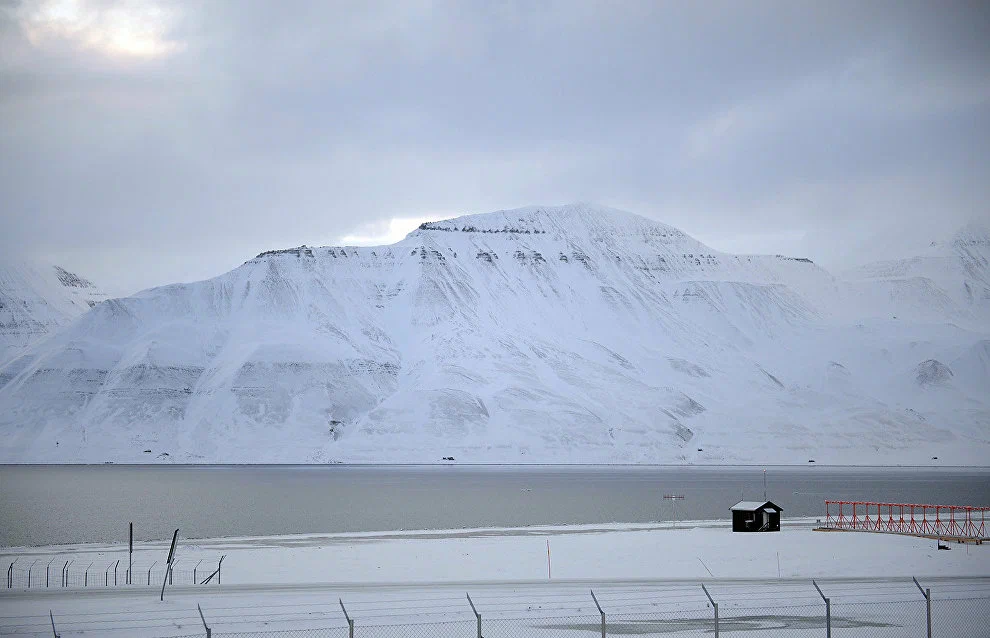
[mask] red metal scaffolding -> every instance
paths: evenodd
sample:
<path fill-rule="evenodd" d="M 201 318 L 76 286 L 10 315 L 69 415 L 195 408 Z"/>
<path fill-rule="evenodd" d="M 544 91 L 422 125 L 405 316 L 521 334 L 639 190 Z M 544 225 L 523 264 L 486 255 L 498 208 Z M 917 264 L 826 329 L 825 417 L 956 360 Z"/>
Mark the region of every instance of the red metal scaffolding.
<path fill-rule="evenodd" d="M 854 501 L 837 501 L 825 500 L 826 518 L 823 527 L 828 529 L 855 530 L 928 536 L 956 539 L 987 539 L 986 520 L 990 507 L 981 507 Z"/>

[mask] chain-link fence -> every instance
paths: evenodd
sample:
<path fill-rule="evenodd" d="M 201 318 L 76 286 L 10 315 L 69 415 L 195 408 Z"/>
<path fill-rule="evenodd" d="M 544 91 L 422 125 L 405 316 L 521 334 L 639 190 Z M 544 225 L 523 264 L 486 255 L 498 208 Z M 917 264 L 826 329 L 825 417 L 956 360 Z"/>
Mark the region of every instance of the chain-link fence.
<path fill-rule="evenodd" d="M 609 614 L 606 609 L 595 615 L 533 615 L 510 617 L 486 617 L 481 614 L 474 620 L 396 623 L 392 624 L 363 624 L 358 618 L 351 627 L 345 626 L 285 631 L 214 633 L 222 638 L 446 638 L 586 638 L 590 636 L 693 637 L 731 635 L 770 636 L 774 638 L 801 638 L 841 636 L 847 638 L 967 638 L 990 637 L 990 597 L 947 599 L 932 598 L 930 608 L 924 593 L 913 599 L 808 604 L 755 606 L 735 603 L 720 609 L 717 603 L 689 609 L 654 610 L 649 612 Z"/>
<path fill-rule="evenodd" d="M 211 638 L 348 638 L 348 628 L 344 627 L 342 628 L 328 628 L 297 630 L 281 630 L 262 632 L 234 633 L 227 633 L 211 632 Z M 409 634 L 395 634 L 398 635 L 411 635 Z"/>
<path fill-rule="evenodd" d="M 721 636 L 768 636 L 772 638 L 990 638 L 990 579 L 942 579 L 929 588 L 910 580 L 805 582 L 707 582 L 705 588 L 687 583 L 614 585 L 595 592 L 576 585 L 482 590 L 472 596 L 445 590 L 357 595 L 352 604 L 315 592 L 301 595 L 261 593 L 239 603 L 228 600 L 202 610 L 184 603 L 139 611 L 61 613 L 54 609 L 54 622 L 60 636 L 107 635 L 185 638 L 195 635 L 216 638 L 582 638 L 616 636 L 683 638 Z M 0 619 L 0 635 L 51 635 L 48 613 L 35 616 L 6 616 Z"/>
<path fill-rule="evenodd" d="M 137 586 L 160 587 L 166 577 L 169 585 L 219 584 L 221 561 L 217 559 L 190 561 L 186 563 L 174 560 L 170 569 L 164 561 L 133 562 L 129 570 L 126 558 L 102 558 L 90 561 L 69 559 L 63 560 L 56 557 L 49 561 L 43 560 L 21 563 L 8 563 L 3 587 L 7 589 L 42 589 Z"/>

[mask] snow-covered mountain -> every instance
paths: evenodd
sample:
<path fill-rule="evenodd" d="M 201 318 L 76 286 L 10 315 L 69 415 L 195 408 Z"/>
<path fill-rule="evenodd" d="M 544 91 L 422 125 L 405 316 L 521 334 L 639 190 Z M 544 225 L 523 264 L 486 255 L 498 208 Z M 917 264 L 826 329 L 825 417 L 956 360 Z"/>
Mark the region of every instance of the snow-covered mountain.
<path fill-rule="evenodd" d="M 924 254 L 905 259 L 877 262 L 843 274 L 865 303 L 856 307 L 858 311 L 883 315 L 890 312 L 914 319 L 922 318 L 938 321 L 949 318 L 986 327 L 990 321 L 990 230 L 987 226 L 971 223 L 959 231 L 947 242 L 933 242 Z"/>
<path fill-rule="evenodd" d="M 107 300 L 1 369 L 8 379 L 0 393 L 0 461 L 122 461 L 247 462 L 436 461 L 448 456 L 467 462 L 750 462 L 915 463 L 939 456 L 944 463 L 981 464 L 990 456 L 988 233 L 970 227 L 946 247 L 904 266 L 876 264 L 840 280 L 804 258 L 720 253 L 669 226 L 614 209 L 578 205 L 505 211 L 427 223 L 393 246 L 300 248 L 266 252 L 224 275 L 206 281 L 151 289 L 128 298 Z"/>
<path fill-rule="evenodd" d="M 35 264 L 25 261 L 0 261 L 0 366 L 22 351 L 29 345 L 70 322 L 107 297 L 93 283 L 59 266 Z"/>

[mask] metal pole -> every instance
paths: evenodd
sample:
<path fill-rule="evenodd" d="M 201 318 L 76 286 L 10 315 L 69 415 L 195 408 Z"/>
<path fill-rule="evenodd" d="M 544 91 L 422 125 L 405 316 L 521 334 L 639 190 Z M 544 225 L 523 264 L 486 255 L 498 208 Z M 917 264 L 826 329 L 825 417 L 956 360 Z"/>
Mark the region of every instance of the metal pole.
<path fill-rule="evenodd" d="M 132 572 L 133 564 L 132 566 L 133 543 L 133 522 L 129 522 L 129 557 L 127 577 L 127 583 L 128 585 L 132 584 Z"/>
<path fill-rule="evenodd" d="M 206 632 L 206 638 L 211 638 L 211 628 L 207 624 L 200 605 L 197 603 L 197 608 L 199 612 L 202 622 Z"/>
<path fill-rule="evenodd" d="M 466 594 L 469 604 L 472 610 L 476 617 L 477 625 L 477 638 L 482 638 L 482 624 L 481 615 L 477 611 L 475 606 L 469 594 Z"/>
<path fill-rule="evenodd" d="M 820 588 L 817 584 L 813 578 L 813 584 L 824 601 L 826 606 L 826 634 L 827 638 L 831 638 L 830 606 L 830 598 L 826 597 L 825 596 Z"/>
<path fill-rule="evenodd" d="M 89 569 L 93 566 L 94 562 L 91 562 L 89 566 L 86 568 L 84 582 L 84 587 L 88 586 L 88 573 Z"/>
<path fill-rule="evenodd" d="M 117 585 L 117 571 L 119 564 L 120 560 L 118 559 L 114 565 L 114 569 L 115 579 L 114 578 L 115 584 L 115 588 Z"/>
<path fill-rule="evenodd" d="M 157 561 L 154 561 L 150 567 L 149 566 L 148 574 L 147 583 L 150 587 L 150 582 L 151 572 Z"/>
<path fill-rule="evenodd" d="M 57 632 L 55 626 L 53 615 L 52 611 L 50 609 L 50 617 L 52 628 L 54 638 L 60 638 L 60 636 Z"/>
<path fill-rule="evenodd" d="M 33 567 L 36 562 L 37 562 L 37 558 L 29 567 L 28 574 L 27 587 L 30 588 L 31 586 L 31 580 Z"/>
<path fill-rule="evenodd" d="M 64 587 L 66 586 L 67 576 L 66 578 L 67 569 L 69 562 L 70 561 L 66 561 L 63 567 L 61 577 L 61 586 Z"/>
<path fill-rule="evenodd" d="M 348 625 L 348 632 L 349 638 L 353 638 L 354 634 L 354 620 L 350 618 L 350 617 L 343 603 L 341 598 L 339 598 L 339 603 L 347 621 Z"/>
<path fill-rule="evenodd" d="M 193 575 L 193 584 L 197 584 L 197 578 L 196 578 L 198 566 L 201 564 L 203 559 L 199 559 L 201 560 L 194 566 Z"/>
<path fill-rule="evenodd" d="M 931 638 L 932 634 L 931 625 L 931 599 L 930 588 L 923 589 L 915 577 L 912 577 L 912 579 L 926 600 L 926 609 L 927 631 L 927 638 Z"/>
<path fill-rule="evenodd" d="M 706 587 L 702 584 L 702 588 L 704 592 L 708 598 L 713 607 L 714 611 L 714 634 L 715 638 L 718 638 L 719 634 L 719 625 L 718 604 L 713 600 Z"/>
<path fill-rule="evenodd" d="M 46 568 L 46 588 L 50 587 L 49 586 L 49 573 L 51 564 L 52 564 L 57 557 L 53 557 L 49 562 Z"/>
<path fill-rule="evenodd" d="M 601 616 L 601 630 L 602 638 L 606 638 L 606 620 L 605 613 L 602 608 L 593 591 L 591 590 L 591 595 L 599 612 Z"/>
<path fill-rule="evenodd" d="M 160 597 L 160 602 L 161 600 L 163 603 L 165 587 L 170 581 L 170 577 L 171 565 L 167 563 L 165 567 L 165 571 L 163 574 L 163 580 Z"/>
<path fill-rule="evenodd" d="M 12 570 L 14 563 L 16 559 L 10 563 L 7 574 L 7 587 L 8 589 L 12 588 Z"/>

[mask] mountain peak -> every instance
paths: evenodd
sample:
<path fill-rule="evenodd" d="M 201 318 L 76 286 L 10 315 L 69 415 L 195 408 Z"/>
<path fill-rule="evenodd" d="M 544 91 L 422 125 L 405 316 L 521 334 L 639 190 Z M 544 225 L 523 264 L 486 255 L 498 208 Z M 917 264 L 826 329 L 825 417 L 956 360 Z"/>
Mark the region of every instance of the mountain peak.
<path fill-rule="evenodd" d="M 90 281 L 55 264 L 53 268 L 59 281 L 63 286 L 71 288 L 85 288 L 96 289 L 96 286 Z"/>
<path fill-rule="evenodd" d="M 30 344 L 73 320 L 107 297 L 91 282 L 59 266 L 28 261 L 17 261 L 6 259 L 0 262 L 0 363 L 17 354 Z"/>
<path fill-rule="evenodd" d="M 969 222 L 957 231 L 952 237 L 950 241 L 953 246 L 966 246 L 977 245 L 990 246 L 990 226 L 984 222 L 974 220 Z"/>
<path fill-rule="evenodd" d="M 440 231 L 453 231 L 495 234 L 549 235 L 561 239 L 578 239 L 609 240 L 620 237 L 662 240 L 666 243 L 685 242 L 700 246 L 698 242 L 677 228 L 630 212 L 598 204 L 583 203 L 555 206 L 534 206 L 476 214 L 471 214 L 423 224 L 408 237 L 417 237 L 421 232 Z"/>

